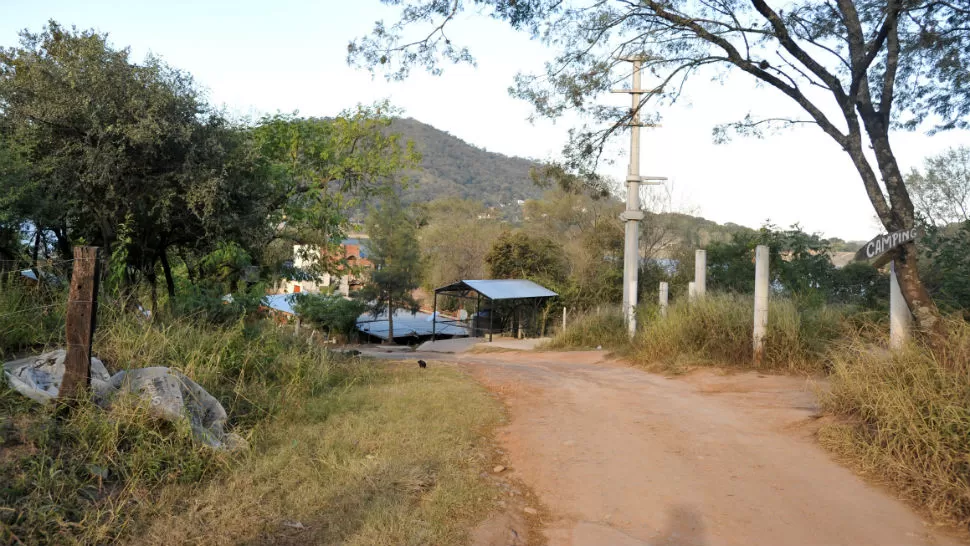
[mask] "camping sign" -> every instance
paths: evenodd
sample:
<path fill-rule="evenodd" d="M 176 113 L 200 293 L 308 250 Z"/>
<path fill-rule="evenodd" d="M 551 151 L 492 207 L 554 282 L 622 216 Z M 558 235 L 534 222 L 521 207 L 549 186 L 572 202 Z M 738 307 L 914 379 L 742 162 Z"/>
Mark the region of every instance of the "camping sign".
<path fill-rule="evenodd" d="M 892 233 L 879 235 L 874 238 L 861 248 L 856 254 L 854 258 L 857 261 L 864 261 L 871 260 L 903 244 L 914 241 L 920 234 L 918 228 L 911 228 L 905 230 L 897 231 Z"/>

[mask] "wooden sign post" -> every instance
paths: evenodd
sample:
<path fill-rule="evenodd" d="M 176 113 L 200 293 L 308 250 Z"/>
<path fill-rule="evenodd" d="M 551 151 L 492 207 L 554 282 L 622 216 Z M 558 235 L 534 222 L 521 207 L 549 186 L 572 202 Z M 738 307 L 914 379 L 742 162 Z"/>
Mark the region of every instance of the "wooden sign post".
<path fill-rule="evenodd" d="M 67 350 L 64 375 L 59 391 L 59 398 L 74 398 L 86 391 L 90 384 L 90 360 L 97 308 L 97 300 L 99 277 L 99 253 L 97 247 L 75 247 L 73 268 L 66 317 L 66 332 Z"/>

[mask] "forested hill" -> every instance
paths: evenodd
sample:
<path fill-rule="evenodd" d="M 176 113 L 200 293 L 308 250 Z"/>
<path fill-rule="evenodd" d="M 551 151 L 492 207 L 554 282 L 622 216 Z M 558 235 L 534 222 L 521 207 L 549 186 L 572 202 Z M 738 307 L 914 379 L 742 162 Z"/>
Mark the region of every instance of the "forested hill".
<path fill-rule="evenodd" d="M 529 177 L 529 170 L 535 163 L 529 160 L 486 151 L 471 145 L 454 136 L 411 118 L 394 120 L 390 129 L 415 142 L 416 148 L 422 155 L 422 170 L 408 175 L 417 183 L 406 192 L 406 200 L 411 202 L 432 200 L 443 197 L 454 196 L 482 201 L 488 205 L 508 204 L 517 200 L 541 197 L 542 191 L 533 184 Z"/>

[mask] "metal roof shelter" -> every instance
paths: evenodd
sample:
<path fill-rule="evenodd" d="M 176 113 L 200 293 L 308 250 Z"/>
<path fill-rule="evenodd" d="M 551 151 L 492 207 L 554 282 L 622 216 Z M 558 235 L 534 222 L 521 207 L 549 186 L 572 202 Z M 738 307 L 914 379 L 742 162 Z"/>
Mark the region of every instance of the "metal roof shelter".
<path fill-rule="evenodd" d="M 488 328 L 489 342 L 492 338 L 495 302 L 508 302 L 516 312 L 526 302 L 532 303 L 535 312 L 541 303 L 558 294 L 532 281 L 521 279 L 494 279 L 492 280 L 461 280 L 446 286 L 435 289 L 432 328 L 432 339 L 435 338 L 437 322 L 446 325 L 462 321 L 444 320 L 438 319 L 437 310 L 437 303 L 439 294 L 463 299 L 473 299 L 472 294 L 476 300 L 476 312 L 475 321 L 482 319 L 482 308 L 481 304 L 483 299 L 488 303 Z M 482 329 L 472 324 L 472 334 Z"/>

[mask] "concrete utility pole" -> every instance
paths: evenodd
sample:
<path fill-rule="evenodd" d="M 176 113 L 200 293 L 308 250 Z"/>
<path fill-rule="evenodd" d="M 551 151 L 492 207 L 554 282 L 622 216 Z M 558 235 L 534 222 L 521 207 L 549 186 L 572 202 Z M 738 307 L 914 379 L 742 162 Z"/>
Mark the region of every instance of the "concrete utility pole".
<path fill-rule="evenodd" d="M 627 193 L 626 209 L 620 217 L 625 224 L 624 269 L 623 286 L 623 309 L 629 336 L 634 337 L 636 330 L 636 322 L 635 311 L 638 299 L 637 289 L 638 285 L 639 253 L 639 222 L 643 219 L 644 215 L 640 207 L 639 194 L 641 184 L 645 181 L 647 185 L 659 184 L 667 178 L 659 177 L 644 177 L 639 174 L 640 136 L 639 130 L 641 126 L 639 112 L 643 93 L 656 93 L 658 90 L 646 91 L 641 88 L 641 69 L 644 58 L 640 56 L 620 59 L 633 63 L 632 89 L 613 90 L 618 93 L 629 93 L 632 97 L 631 126 L 631 148 L 628 174 L 626 179 Z"/>

